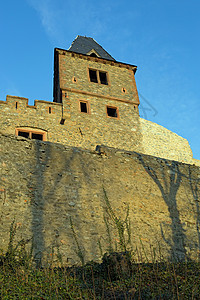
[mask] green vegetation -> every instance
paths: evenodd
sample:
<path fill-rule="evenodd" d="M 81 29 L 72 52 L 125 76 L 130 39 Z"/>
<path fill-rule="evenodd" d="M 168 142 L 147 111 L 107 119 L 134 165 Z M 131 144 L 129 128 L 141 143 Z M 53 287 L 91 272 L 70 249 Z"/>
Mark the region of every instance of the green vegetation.
<path fill-rule="evenodd" d="M 124 220 L 117 216 L 113 210 L 105 192 L 105 212 L 104 219 L 108 238 L 109 246 L 108 252 L 102 258 L 102 263 L 91 262 L 84 264 L 84 253 L 79 243 L 78 238 L 71 218 L 70 220 L 71 228 L 77 249 L 76 254 L 83 266 L 77 267 L 65 267 L 62 261 L 62 257 L 58 249 L 57 253 L 59 262 L 62 267 L 52 267 L 51 261 L 49 267 L 41 268 L 36 268 L 31 249 L 27 247 L 31 240 L 22 240 L 16 244 L 15 239 L 17 228 L 14 220 L 10 228 L 10 237 L 6 253 L 1 250 L 0 257 L 0 299 L 142 299 L 191 299 L 198 300 L 200 293 L 200 262 L 185 261 L 179 262 L 170 262 L 162 260 L 160 253 L 158 260 L 154 251 L 151 264 L 147 258 L 144 252 L 142 257 L 146 257 L 144 263 L 136 263 L 137 259 L 136 254 L 133 250 L 130 235 L 129 208 L 127 208 L 126 216 Z M 118 235 L 118 245 L 111 245 L 113 229 Z M 103 254 L 100 242 L 99 243 L 100 252 Z"/>
<path fill-rule="evenodd" d="M 168 263 L 170 262 L 155 263 L 131 264 L 131 270 L 122 276 L 120 270 L 109 265 L 109 258 L 111 262 L 114 254 L 104 257 L 102 264 L 93 263 L 89 263 L 81 267 L 63 268 L 53 268 L 36 269 L 29 263 L 31 261 L 21 260 L 19 255 L 20 247 L 18 247 L 11 260 L 6 255 L 1 257 L 0 276 L 0 289 L 1 299 L 199 299 L 200 289 L 200 264 L 192 262 L 186 263 Z M 122 268 L 127 265 L 121 260 Z M 122 255 L 118 253 L 118 258 Z"/>
<path fill-rule="evenodd" d="M 109 200 L 106 192 L 104 188 L 103 187 L 105 205 L 106 205 L 105 209 L 104 220 L 108 237 L 109 243 L 109 247 L 108 252 L 111 253 L 113 252 L 113 247 L 112 243 L 111 230 L 109 226 L 109 220 L 111 224 L 111 227 L 116 231 L 118 238 L 119 242 L 115 244 L 115 251 L 122 251 L 127 252 L 127 251 L 132 249 L 131 238 L 131 231 L 129 213 L 129 208 L 128 206 L 126 212 L 126 216 L 124 220 L 123 221 L 121 217 L 117 217 L 113 210 Z"/>

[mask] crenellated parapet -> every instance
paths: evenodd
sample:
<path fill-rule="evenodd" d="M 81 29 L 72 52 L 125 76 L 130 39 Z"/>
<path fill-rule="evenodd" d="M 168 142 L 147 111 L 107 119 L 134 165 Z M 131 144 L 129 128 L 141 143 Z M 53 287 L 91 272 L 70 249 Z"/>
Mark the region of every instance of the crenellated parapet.
<path fill-rule="evenodd" d="M 0 132 L 7 134 L 11 134 L 31 139 L 36 139 L 91 150 L 95 150 L 97 145 L 103 145 L 128 151 L 136 151 L 141 153 L 191 164 L 200 164 L 199 161 L 193 159 L 192 151 L 187 140 L 159 125 L 143 119 L 139 115 L 139 99 L 135 80 L 136 66 L 116 61 L 113 57 L 108 54 L 102 47 L 91 38 L 82 37 L 78 36 L 69 50 L 65 50 L 56 48 L 54 52 L 54 97 L 53 101 L 34 100 L 34 105 L 29 105 L 27 98 L 12 96 L 7 96 L 6 101 L 0 101 Z"/>
<path fill-rule="evenodd" d="M 159 125 L 141 118 L 136 114 L 130 112 L 130 106 L 118 102 L 117 111 L 118 117 L 108 117 L 105 110 L 106 107 L 114 107 L 106 100 L 96 101 L 95 97 L 85 98 L 80 98 L 72 92 L 64 92 L 63 90 L 62 95 L 63 102 L 61 103 L 36 100 L 33 106 L 29 105 L 27 98 L 12 96 L 7 96 L 6 101 L 0 101 L 0 131 L 3 133 L 26 137 L 27 138 L 58 143 L 68 146 L 79 147 L 91 150 L 95 150 L 97 144 L 104 145 L 129 151 L 135 151 L 154 156 L 197 165 L 200 165 L 198 160 L 193 159 L 192 151 L 187 140 Z M 87 113 L 81 111 L 81 109 L 88 109 Z"/>

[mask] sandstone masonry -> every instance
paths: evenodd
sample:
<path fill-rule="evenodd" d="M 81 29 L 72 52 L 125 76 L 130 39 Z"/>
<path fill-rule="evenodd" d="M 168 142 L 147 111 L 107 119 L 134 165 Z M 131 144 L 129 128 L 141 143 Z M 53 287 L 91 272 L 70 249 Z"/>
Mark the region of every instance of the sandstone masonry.
<path fill-rule="evenodd" d="M 28 99 L 14 96 L 7 96 L 6 101 L 0 101 L 0 131 L 5 133 L 40 139 L 52 142 L 60 143 L 67 146 L 80 147 L 84 149 L 95 150 L 96 145 L 104 145 L 115 148 L 139 152 L 163 158 L 175 160 L 192 164 L 200 165 L 200 162 L 194 159 L 188 141 L 163 127 L 139 117 L 139 100 L 135 80 L 135 74 L 137 67 L 99 56 L 90 56 L 98 53 L 93 48 L 88 52 L 91 54 L 77 53 L 69 50 L 55 49 L 54 60 L 54 102 L 40 101 L 36 100 L 33 107 L 28 105 Z M 98 47 L 94 43 L 94 47 L 101 53 Z M 82 43 L 86 41 L 80 37 Z"/>
<path fill-rule="evenodd" d="M 100 260 L 101 254 L 99 247 L 100 241 L 103 254 L 109 249 L 109 238 L 105 221 L 105 216 L 110 227 L 112 245 L 114 249 L 119 237 L 110 219 L 106 214 L 105 191 L 115 214 L 123 220 L 125 219 L 128 206 L 131 228 L 131 238 L 133 247 L 144 255 L 143 246 L 147 256 L 152 260 L 152 251 L 154 247 L 158 260 L 160 252 L 165 258 L 176 258 L 180 259 L 188 257 L 197 259 L 200 247 L 199 241 L 200 237 L 199 229 L 200 215 L 199 207 L 200 191 L 200 171 L 199 167 L 128 151 L 104 147 L 98 147 L 97 151 L 85 150 L 54 143 L 30 140 L 23 137 L 0 135 L 0 198 L 0 233 L 1 245 L 6 249 L 9 237 L 10 224 L 14 219 L 18 225 L 17 240 L 33 238 L 34 255 L 37 260 L 50 261 L 53 247 L 56 253 L 58 247 L 65 263 L 72 264 L 81 262 L 77 254 L 77 245 L 71 229 L 70 220 L 72 220 L 77 237 L 78 242 L 86 260 Z"/>
<path fill-rule="evenodd" d="M 106 212 L 106 196 L 115 214 L 124 220 L 128 207 L 131 227 L 131 238 L 134 248 L 138 250 L 138 260 L 142 260 L 140 249 L 145 249 L 147 255 L 151 260 L 153 248 L 160 251 L 165 258 L 183 259 L 187 257 L 196 259 L 199 255 L 200 247 L 200 235 L 199 231 L 200 213 L 199 207 L 200 161 L 194 160 L 188 141 L 163 127 L 139 117 L 139 100 L 135 80 L 136 66 L 115 61 L 106 51 L 91 38 L 77 37 L 69 50 L 55 49 L 54 60 L 54 102 L 36 100 L 33 106 L 28 105 L 28 99 L 14 96 L 7 96 L 6 101 L 0 101 L 0 235 L 3 250 L 7 247 L 10 225 L 14 219 L 19 224 L 17 239 L 32 238 L 34 255 L 36 262 L 49 262 L 53 249 L 62 253 L 64 263 L 73 264 L 81 261 L 76 252 L 81 249 L 86 261 L 100 259 L 102 254 L 107 251 L 111 243 L 114 248 L 118 242 L 118 235 Z"/>

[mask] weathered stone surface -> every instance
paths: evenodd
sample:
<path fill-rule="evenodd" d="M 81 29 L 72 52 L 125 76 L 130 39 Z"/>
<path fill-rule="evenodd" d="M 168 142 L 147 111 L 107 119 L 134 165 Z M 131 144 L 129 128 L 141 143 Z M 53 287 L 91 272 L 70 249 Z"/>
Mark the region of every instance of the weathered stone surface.
<path fill-rule="evenodd" d="M 14 218 L 18 225 L 17 239 L 33 237 L 34 245 L 34 254 L 37 259 L 50 259 L 52 247 L 59 248 L 65 263 L 73 264 L 80 261 L 77 252 L 85 257 L 86 261 L 100 259 L 101 255 L 99 244 L 100 241 L 103 254 L 109 249 L 109 237 L 105 223 L 106 207 L 104 188 L 111 205 L 117 217 L 125 218 L 128 205 L 131 224 L 131 231 L 133 248 L 137 246 L 137 259 L 141 260 L 145 253 L 140 249 L 145 248 L 146 254 L 151 261 L 153 247 L 160 250 L 161 254 L 166 257 L 173 257 L 181 259 L 188 255 L 197 258 L 200 247 L 200 234 L 199 230 L 200 214 L 199 204 L 200 198 L 199 188 L 200 174 L 200 168 L 192 165 L 158 158 L 133 152 L 104 147 L 97 147 L 97 151 L 85 150 L 47 142 L 36 141 L 2 134 L 0 140 L 0 232 L 1 245 L 5 250 L 9 237 L 9 227 Z M 106 216 L 110 229 L 111 239 L 113 246 L 118 243 L 119 237 L 110 219 Z M 74 232 L 71 227 L 73 223 Z"/>
<path fill-rule="evenodd" d="M 200 166 L 200 162 L 194 159 L 188 142 L 174 133 L 154 123 L 141 119 L 138 110 L 139 100 L 135 80 L 136 66 L 75 53 L 65 50 L 55 49 L 54 73 L 54 102 L 40 101 L 36 100 L 33 107 L 28 105 L 28 99 L 8 95 L 6 101 L 0 101 L 0 230 L 1 246 L 5 251 L 9 238 L 9 228 L 14 219 L 17 223 L 18 229 L 17 240 L 33 238 L 34 257 L 39 262 L 52 260 L 52 254 L 58 252 L 63 255 L 63 262 L 70 264 L 91 260 L 99 260 L 108 249 L 121 250 L 119 246 L 119 232 L 116 228 L 116 219 L 122 226 L 127 214 L 128 207 L 130 216 L 132 248 L 137 249 L 135 260 L 142 261 L 145 255 L 151 260 L 155 247 L 159 255 L 176 259 L 182 259 L 186 257 L 198 258 L 200 247 L 200 237 L 199 226 L 200 222 L 199 193 L 200 169 L 192 164 Z M 97 82 L 90 81 L 89 68 L 97 73 Z M 106 73 L 107 83 L 100 81 L 100 73 Z M 87 111 L 81 111 L 80 100 L 87 106 Z M 107 107 L 115 110 L 116 115 L 109 115 Z M 113 219 L 108 212 L 108 202 L 113 211 Z M 29 140 L 37 137 L 46 141 Z M 19 132 L 29 138 L 17 136 Z"/>
<path fill-rule="evenodd" d="M 84 55 L 72 53 L 65 50 L 56 49 L 54 72 L 54 100 L 59 102 L 35 101 L 34 106 L 28 106 L 28 99 L 14 96 L 7 96 L 6 101 L 0 101 L 0 131 L 5 134 L 17 134 L 18 129 L 30 130 L 38 132 L 41 131 L 45 134 L 45 140 L 55 143 L 59 143 L 67 146 L 78 147 L 94 151 L 97 144 L 129 151 L 135 151 L 146 154 L 187 163 L 192 164 L 200 165 L 200 161 L 194 160 L 188 141 L 163 127 L 139 117 L 139 109 L 138 111 L 139 100 L 134 75 L 135 67 L 122 63 L 104 60 Z M 107 73 L 108 85 L 92 82 L 89 80 L 89 68 Z M 107 106 L 114 107 L 118 110 L 118 118 L 107 116 Z M 81 112 L 80 107 L 80 101 L 84 101 L 88 106 L 88 113 Z"/>

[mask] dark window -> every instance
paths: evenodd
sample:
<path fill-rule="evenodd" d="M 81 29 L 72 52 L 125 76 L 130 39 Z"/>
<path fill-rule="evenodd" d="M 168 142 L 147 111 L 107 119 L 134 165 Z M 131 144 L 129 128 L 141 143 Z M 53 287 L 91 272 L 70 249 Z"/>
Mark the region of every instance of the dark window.
<path fill-rule="evenodd" d="M 113 107 L 107 107 L 107 115 L 110 117 L 117 118 L 118 117 L 117 108 Z"/>
<path fill-rule="evenodd" d="M 97 76 L 97 72 L 94 70 L 89 69 L 89 70 L 90 81 L 93 82 L 98 83 Z"/>
<path fill-rule="evenodd" d="M 51 114 L 51 107 L 49 107 L 49 114 Z"/>
<path fill-rule="evenodd" d="M 98 56 L 94 53 L 91 53 L 90 56 L 92 57 L 96 57 Z"/>
<path fill-rule="evenodd" d="M 101 84 L 109 85 L 108 84 L 106 72 L 100 72 L 99 70 L 99 75 Z"/>
<path fill-rule="evenodd" d="M 29 132 L 19 131 L 18 132 L 18 136 L 23 136 L 21 137 L 29 138 Z"/>
<path fill-rule="evenodd" d="M 89 69 L 89 77 L 91 82 L 99 83 L 101 84 L 108 85 L 108 83 L 107 72 L 103 72 L 98 70 Z"/>
<path fill-rule="evenodd" d="M 41 134 L 32 133 L 32 139 L 43 140 L 43 135 Z"/>
<path fill-rule="evenodd" d="M 87 102 L 80 102 L 80 108 L 81 112 L 88 113 L 88 107 Z"/>
<path fill-rule="evenodd" d="M 38 133 L 36 132 L 30 131 L 32 130 L 28 131 L 29 130 L 25 131 L 22 131 L 18 129 L 16 129 L 16 135 L 21 136 L 27 138 L 39 140 L 43 141 L 44 139 L 45 141 L 45 133 L 39 132 Z"/>

